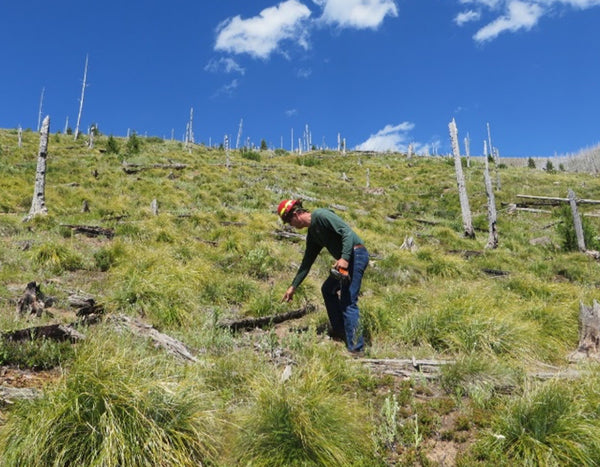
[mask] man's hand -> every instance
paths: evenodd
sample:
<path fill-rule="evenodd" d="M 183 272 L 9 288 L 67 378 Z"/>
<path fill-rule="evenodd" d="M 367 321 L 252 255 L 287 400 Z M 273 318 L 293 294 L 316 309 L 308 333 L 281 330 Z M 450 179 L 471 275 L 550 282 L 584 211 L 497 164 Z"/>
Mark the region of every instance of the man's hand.
<path fill-rule="evenodd" d="M 347 270 L 349 266 L 349 265 L 348 261 L 342 258 L 341 258 L 337 260 L 334 266 L 334 268 L 339 269 L 343 269 Z"/>
<path fill-rule="evenodd" d="M 287 290 L 283 297 L 282 301 L 289 302 L 291 302 L 296 289 L 295 288 L 294 286 L 290 286 Z"/>

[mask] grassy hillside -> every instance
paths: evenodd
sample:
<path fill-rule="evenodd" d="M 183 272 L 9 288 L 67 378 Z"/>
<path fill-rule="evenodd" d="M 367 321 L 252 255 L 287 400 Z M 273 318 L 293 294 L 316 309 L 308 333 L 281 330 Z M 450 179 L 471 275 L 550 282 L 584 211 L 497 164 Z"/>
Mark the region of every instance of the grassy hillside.
<path fill-rule="evenodd" d="M 504 166 L 499 169 L 501 188 L 496 193 L 500 247 L 487 251 L 487 206 L 481 161 L 474 161 L 465 172 L 477 239 L 464 239 L 452 159 L 383 154 L 313 152 L 300 156 L 286 152 L 225 151 L 152 138 L 96 138 L 93 150 L 68 135 L 50 135 L 46 193 L 48 215 L 23 222 L 31 204 L 40 136 L 26 131 L 19 149 L 16 130 L 0 130 L 0 328 L 3 332 L 46 323 L 75 321 L 67 300 L 73 292 L 93 296 L 109 313 L 138 317 L 193 349 L 199 361 L 185 364 L 147 342 L 102 323 L 79 330 L 88 337 L 77 345 L 44 341 L 0 344 L 0 361 L 5 373 L 28 369 L 27 380 L 43 388 L 43 397 L 0 408 L 0 449 L 5 465 L 390 465 L 593 465 L 600 456 L 599 372 L 593 364 L 569 365 L 584 377 L 541 379 L 532 374 L 567 369 L 567 356 L 577 347 L 579 301 L 589 304 L 598 296 L 599 264 L 590 257 L 564 248 L 569 217 L 559 208 L 548 208 L 549 213 L 509 212 L 519 193 L 566 198 L 569 187 L 581 198 L 600 199 L 600 182 L 593 175 Z M 369 343 L 364 359 L 355 359 L 321 331 L 328 322 L 319 291 L 333 260 L 323 252 L 291 304 L 280 302 L 302 258 L 303 239 L 284 235 L 274 210 L 281 199 L 301 196 L 308 208 L 331 207 L 352 225 L 368 246 L 372 261 L 364 279 L 360 304 L 363 326 Z M 265 316 L 300 308 L 313 303 L 318 312 L 267 329 L 232 334 L 218 325 L 231 318 Z M 415 371 L 409 376 L 387 375 L 367 364 L 366 359 L 414 359 L 448 360 L 437 379 Z M 15 303 L 32 280 L 57 301 L 42 318 L 16 316 Z M 73 224 L 114 229 L 114 237 L 88 237 L 73 231 Z M 598 218 L 583 218 L 593 248 L 600 225 Z M 414 251 L 399 248 L 408 236 L 416 242 Z M 158 216 L 150 207 L 154 199 L 158 204 Z"/>

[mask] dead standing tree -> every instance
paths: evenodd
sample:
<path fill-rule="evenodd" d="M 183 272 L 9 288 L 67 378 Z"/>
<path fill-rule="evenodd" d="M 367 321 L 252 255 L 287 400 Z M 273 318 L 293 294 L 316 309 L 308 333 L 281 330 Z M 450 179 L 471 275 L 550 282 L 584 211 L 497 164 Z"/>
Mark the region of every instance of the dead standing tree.
<path fill-rule="evenodd" d="M 45 186 L 46 164 L 48 149 L 48 145 L 50 121 L 50 117 L 46 116 L 43 121 L 40 133 L 40 141 L 38 158 L 34 191 L 31 208 L 28 215 L 25 217 L 24 221 L 28 221 L 38 214 L 47 214 L 47 208 L 45 202 Z"/>
<path fill-rule="evenodd" d="M 467 238 L 475 238 L 475 232 L 473 227 L 469 202 L 464 175 L 462 168 L 458 139 L 458 130 L 454 119 L 449 124 L 449 128 L 452 145 L 459 196 L 461 206 L 464 234 Z"/>
<path fill-rule="evenodd" d="M 582 222 L 578 212 L 577 203 L 575 194 L 572 189 L 568 189 L 568 197 L 572 213 L 573 219 L 574 228 L 575 232 L 579 251 L 584 252 L 586 251 Z"/>
<path fill-rule="evenodd" d="M 82 89 L 81 93 L 79 110 L 77 120 L 76 127 L 74 135 L 74 140 L 76 141 L 78 137 L 79 133 L 79 129 L 82 112 L 84 99 L 84 95 L 86 86 L 87 78 L 88 61 L 88 57 L 86 54 L 86 58 L 83 79 Z"/>
<path fill-rule="evenodd" d="M 489 172 L 489 165 L 488 160 L 486 157 L 485 160 L 484 179 L 488 200 L 488 212 L 489 234 L 488 241 L 485 248 L 490 249 L 495 249 L 498 245 L 497 220 L 497 216 L 495 204 L 495 199 L 491 179 Z"/>

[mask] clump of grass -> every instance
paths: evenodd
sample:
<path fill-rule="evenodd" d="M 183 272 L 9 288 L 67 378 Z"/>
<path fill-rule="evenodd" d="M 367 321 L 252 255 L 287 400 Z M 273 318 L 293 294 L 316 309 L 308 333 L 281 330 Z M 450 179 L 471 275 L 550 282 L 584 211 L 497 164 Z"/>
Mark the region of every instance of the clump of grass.
<path fill-rule="evenodd" d="M 107 271 L 125 257 L 126 253 L 126 249 L 121 241 L 117 241 L 109 245 L 101 248 L 93 254 L 95 265 L 100 271 Z"/>
<path fill-rule="evenodd" d="M 44 243 L 33 248 L 31 252 L 31 257 L 34 264 L 55 274 L 59 274 L 65 271 L 74 271 L 79 269 L 83 269 L 84 265 L 83 257 L 76 251 L 69 247 L 61 243 L 52 241 Z"/>
<path fill-rule="evenodd" d="M 45 370 L 61 366 L 61 364 L 71 359 L 74 353 L 73 344 L 69 342 L 58 342 L 48 339 L 29 340 L 20 342 L 15 342 L 4 339 L 0 340 L 0 365 L 16 366 L 20 368 L 27 368 L 35 370 Z"/>
<path fill-rule="evenodd" d="M 234 445 L 234 451 L 237 465 L 269 466 L 274 465 L 299 466 L 314 465 L 374 465 L 373 448 L 369 434 L 371 432 L 365 410 L 349 397 L 340 392 L 330 375 L 315 361 L 306 368 L 296 369 L 289 380 L 281 382 L 279 373 L 259 375 L 253 383 L 253 401 L 240 418 L 241 429 Z"/>
<path fill-rule="evenodd" d="M 205 402 L 208 398 L 203 393 L 192 390 L 173 377 L 174 371 L 163 361 L 122 338 L 105 334 L 83 345 L 74 364 L 62 382 L 55 389 L 48 389 L 42 398 L 19 403 L 11 413 L 0 435 L 0 447 L 4 465 L 46 466 L 51 465 L 91 465 L 114 466 L 137 465 L 192 466 L 201 465 L 215 458 L 217 447 L 215 421 Z"/>
<path fill-rule="evenodd" d="M 494 417 L 490 430 L 479 443 L 476 448 L 480 459 L 508 459 L 512 465 L 574 465 L 589 466 L 596 465 L 600 455 L 600 423 L 594 414 L 585 412 L 577 397 L 577 392 L 570 389 L 568 384 L 558 381 L 552 381 L 527 391 L 522 395 L 514 399 Z"/>
<path fill-rule="evenodd" d="M 561 240 L 561 246 L 564 251 L 577 251 L 579 250 L 574 224 L 572 212 L 569 206 L 564 206 L 558 211 L 558 215 L 561 220 L 557 225 L 556 229 Z M 600 248 L 600 242 L 597 237 L 597 233 L 593 228 L 591 224 L 586 217 L 581 217 L 582 228 L 585 245 L 588 250 L 596 250 Z"/>
<path fill-rule="evenodd" d="M 522 377 L 519 371 L 509 367 L 496 359 L 491 359 L 487 356 L 472 354 L 459 357 L 455 363 L 443 366 L 441 373 L 441 385 L 446 392 L 460 397 L 466 395 L 481 405 L 485 405 L 497 392 L 512 388 L 519 387 Z"/>

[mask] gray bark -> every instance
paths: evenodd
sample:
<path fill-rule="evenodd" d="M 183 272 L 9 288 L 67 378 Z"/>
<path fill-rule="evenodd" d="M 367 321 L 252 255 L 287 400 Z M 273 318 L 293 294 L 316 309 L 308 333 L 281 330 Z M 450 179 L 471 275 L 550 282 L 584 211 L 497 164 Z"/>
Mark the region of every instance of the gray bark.
<path fill-rule="evenodd" d="M 158 331 L 154 327 L 139 320 L 123 315 L 109 317 L 108 321 L 118 329 L 125 329 L 131 332 L 135 335 L 151 339 L 157 347 L 161 347 L 171 354 L 183 360 L 195 362 L 198 360 L 183 343 L 169 336 Z"/>
<path fill-rule="evenodd" d="M 484 177 L 486 192 L 488 199 L 488 214 L 489 234 L 488 241 L 485 248 L 491 249 L 495 249 L 498 245 L 497 220 L 497 216 L 495 202 L 495 198 L 489 171 L 489 164 L 487 158 L 485 158 L 485 164 Z"/>
<path fill-rule="evenodd" d="M 44 97 L 45 87 L 43 87 L 41 93 L 39 108 L 38 117 L 38 121 L 37 130 L 39 133 L 41 124 L 42 119 L 42 115 L 43 101 Z"/>
<path fill-rule="evenodd" d="M 598 358 L 600 349 L 600 305 L 595 299 L 591 307 L 587 306 L 580 302 L 579 325 L 579 341 L 578 348 L 568 358 L 572 362 L 591 357 Z"/>
<path fill-rule="evenodd" d="M 40 214 L 47 214 L 47 208 L 45 202 L 45 183 L 46 167 L 48 148 L 50 117 L 46 116 L 43 121 L 40 136 L 40 141 L 36 175 L 33 198 L 31 208 L 28 215 L 24 220 L 27 221 Z"/>
<path fill-rule="evenodd" d="M 88 60 L 88 56 L 86 55 L 85 67 L 84 72 L 82 88 L 80 100 L 80 105 L 78 114 L 76 127 L 74 135 L 74 140 L 77 140 L 82 112 L 84 99 L 84 95 L 85 91 L 87 78 Z"/>
<path fill-rule="evenodd" d="M 473 228 L 470 208 L 462 165 L 459 148 L 457 127 L 454 119 L 449 123 L 449 128 L 452 144 L 457 182 L 463 222 L 464 235 L 469 238 L 475 238 L 475 233 Z"/>
<path fill-rule="evenodd" d="M 573 190 L 569 189 L 568 194 L 569 202 L 571 207 L 573 218 L 574 227 L 579 251 L 584 252 L 586 251 L 586 249 L 583 232 L 581 217 L 579 216 L 575 194 Z"/>

